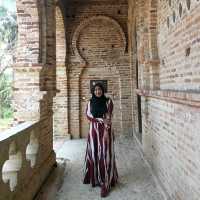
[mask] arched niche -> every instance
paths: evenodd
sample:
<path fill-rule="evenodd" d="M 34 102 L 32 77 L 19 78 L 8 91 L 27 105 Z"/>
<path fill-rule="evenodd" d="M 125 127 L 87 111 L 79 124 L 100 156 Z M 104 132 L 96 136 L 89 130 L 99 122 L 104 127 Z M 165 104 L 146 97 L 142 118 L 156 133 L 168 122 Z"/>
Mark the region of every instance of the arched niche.
<path fill-rule="evenodd" d="M 100 61 L 107 59 L 105 55 L 108 55 L 114 60 L 116 57 L 124 54 L 126 49 L 126 39 L 125 34 L 122 28 L 117 21 L 109 17 L 100 15 L 98 16 L 94 16 L 81 22 L 75 31 L 73 35 L 72 42 L 72 47 L 78 62 L 79 61 L 83 65 L 90 62 L 91 61 L 90 57 L 91 53 L 95 56 L 95 59 L 102 60 Z M 90 37 L 89 50 L 87 45 L 84 46 L 84 43 L 88 38 L 89 35 Z M 113 57 L 114 53 L 117 56 Z"/>

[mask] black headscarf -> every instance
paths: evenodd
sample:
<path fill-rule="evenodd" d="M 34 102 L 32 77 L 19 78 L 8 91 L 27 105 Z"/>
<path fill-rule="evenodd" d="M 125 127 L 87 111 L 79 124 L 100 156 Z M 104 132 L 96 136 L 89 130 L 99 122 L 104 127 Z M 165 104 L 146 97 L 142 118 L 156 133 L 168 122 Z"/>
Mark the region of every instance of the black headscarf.
<path fill-rule="evenodd" d="M 107 103 L 108 99 L 104 94 L 104 88 L 102 84 L 100 83 L 96 83 L 92 89 L 92 98 L 90 100 L 90 106 L 91 112 L 93 116 L 93 117 L 98 118 L 102 118 L 107 111 L 108 111 L 107 108 L 106 101 Z M 94 93 L 95 89 L 97 86 L 101 88 L 102 92 L 102 96 L 101 97 L 97 97 Z"/>

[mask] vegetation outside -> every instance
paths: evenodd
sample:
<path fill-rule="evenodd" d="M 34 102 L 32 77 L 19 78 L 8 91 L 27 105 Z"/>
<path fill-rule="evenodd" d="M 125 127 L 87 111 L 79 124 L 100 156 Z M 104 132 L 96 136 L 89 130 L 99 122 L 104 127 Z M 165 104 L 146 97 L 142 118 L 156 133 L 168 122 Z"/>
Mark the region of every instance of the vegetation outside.
<path fill-rule="evenodd" d="M 1 131 L 7 128 L 10 124 L 12 120 L 13 115 L 12 102 L 12 88 L 13 72 L 12 67 L 15 60 L 15 56 L 14 53 L 16 49 L 17 33 L 17 29 L 16 10 L 14 9 L 15 5 L 15 1 L 13 0 L 10 0 L 6 1 L 0 2 L 0 131 Z"/>

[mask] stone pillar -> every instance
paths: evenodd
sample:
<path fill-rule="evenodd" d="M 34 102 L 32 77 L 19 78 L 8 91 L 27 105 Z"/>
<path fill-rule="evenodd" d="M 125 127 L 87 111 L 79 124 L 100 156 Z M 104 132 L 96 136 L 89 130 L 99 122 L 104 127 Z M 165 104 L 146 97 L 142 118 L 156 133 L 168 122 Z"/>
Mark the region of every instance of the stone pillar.
<path fill-rule="evenodd" d="M 49 174 L 53 166 L 56 162 L 56 157 L 53 148 L 53 98 L 55 95 L 56 87 L 55 48 L 55 17 L 54 11 L 55 9 L 54 0 L 43 0 L 39 1 L 35 0 L 16 0 L 17 9 L 18 31 L 18 47 L 16 55 L 17 58 L 14 67 L 13 100 L 14 108 L 14 119 L 16 124 L 27 121 L 33 121 L 40 124 L 40 136 L 38 139 L 39 144 L 45 153 L 41 153 L 37 156 L 41 158 L 41 162 L 45 164 L 38 168 L 35 174 L 36 178 L 34 188 L 40 188 L 46 178 Z M 45 17 L 45 22 L 44 19 L 41 15 Z"/>
<path fill-rule="evenodd" d="M 40 74 L 42 67 L 41 63 L 35 66 L 28 67 L 24 64 L 20 66 L 16 64 L 13 69 L 14 69 L 14 74 L 13 91 L 13 95 L 14 117 L 14 121 L 18 123 L 28 121 L 36 121 L 40 120 L 40 101 L 46 93 L 45 91 L 40 91 Z"/>
<path fill-rule="evenodd" d="M 119 60 L 119 64 L 118 68 L 120 73 L 120 93 L 121 105 L 122 119 L 121 124 L 122 122 L 122 129 L 123 135 L 125 135 L 132 136 L 133 132 L 133 126 L 132 113 L 133 101 L 131 93 L 131 78 L 129 60 L 129 56 L 127 55 L 123 55 Z"/>

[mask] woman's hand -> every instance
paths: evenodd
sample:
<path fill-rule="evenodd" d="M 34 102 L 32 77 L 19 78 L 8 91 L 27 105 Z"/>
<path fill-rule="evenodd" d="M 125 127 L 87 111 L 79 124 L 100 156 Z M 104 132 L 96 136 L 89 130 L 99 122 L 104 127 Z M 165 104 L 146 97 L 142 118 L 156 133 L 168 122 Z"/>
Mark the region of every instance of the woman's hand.
<path fill-rule="evenodd" d="M 109 130 L 111 127 L 111 120 L 109 119 L 104 119 L 104 123 L 106 130 Z"/>
<path fill-rule="evenodd" d="M 111 120 L 109 119 L 103 119 L 103 123 L 107 125 L 111 125 Z"/>

